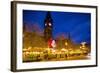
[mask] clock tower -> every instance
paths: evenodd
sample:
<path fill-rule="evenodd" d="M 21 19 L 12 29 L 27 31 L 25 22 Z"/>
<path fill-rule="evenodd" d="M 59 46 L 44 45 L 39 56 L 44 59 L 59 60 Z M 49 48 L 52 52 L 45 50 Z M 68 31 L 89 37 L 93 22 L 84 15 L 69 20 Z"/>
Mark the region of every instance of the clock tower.
<path fill-rule="evenodd" d="M 52 30 L 53 26 L 52 28 L 52 21 L 53 23 L 50 12 L 47 12 L 46 17 L 44 23 L 45 24 L 44 29 L 44 35 L 45 41 L 47 41 L 52 38 Z"/>

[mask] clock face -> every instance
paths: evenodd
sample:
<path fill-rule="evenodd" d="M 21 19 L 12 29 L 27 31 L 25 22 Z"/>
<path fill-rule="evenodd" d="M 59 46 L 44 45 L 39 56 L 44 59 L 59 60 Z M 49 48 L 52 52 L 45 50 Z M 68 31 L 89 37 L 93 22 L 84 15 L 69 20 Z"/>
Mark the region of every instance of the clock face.
<path fill-rule="evenodd" d="M 47 25 L 46 23 L 45 26 Z"/>
<path fill-rule="evenodd" d="M 50 26 L 53 24 L 49 23 L 49 27 Z"/>

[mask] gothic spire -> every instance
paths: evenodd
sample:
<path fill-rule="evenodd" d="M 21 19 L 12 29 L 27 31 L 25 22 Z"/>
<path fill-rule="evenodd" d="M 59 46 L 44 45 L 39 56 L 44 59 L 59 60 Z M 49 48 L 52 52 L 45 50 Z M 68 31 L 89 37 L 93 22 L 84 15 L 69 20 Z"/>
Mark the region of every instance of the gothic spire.
<path fill-rule="evenodd" d="M 46 22 L 51 22 L 52 23 L 51 13 L 48 11 L 46 15 L 45 23 Z"/>

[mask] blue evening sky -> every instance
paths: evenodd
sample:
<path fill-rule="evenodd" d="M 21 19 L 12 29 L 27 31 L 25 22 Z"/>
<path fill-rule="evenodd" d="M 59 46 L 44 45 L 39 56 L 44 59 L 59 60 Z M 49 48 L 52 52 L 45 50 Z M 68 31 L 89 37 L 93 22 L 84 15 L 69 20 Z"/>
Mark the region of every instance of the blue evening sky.
<path fill-rule="evenodd" d="M 84 13 L 68 12 L 59 12 L 51 11 L 51 16 L 53 20 L 53 36 L 55 37 L 60 34 L 62 33 L 67 35 L 68 34 L 70 33 L 70 36 L 73 41 L 77 43 L 82 43 L 80 42 L 84 41 L 88 43 L 90 43 L 91 39 L 91 14 L 89 13 Z M 44 21 L 46 17 L 47 11 L 39 11 L 27 10 L 23 10 L 23 23 L 26 23 L 28 25 L 32 25 L 37 24 L 41 29 L 42 31 L 44 28 Z"/>

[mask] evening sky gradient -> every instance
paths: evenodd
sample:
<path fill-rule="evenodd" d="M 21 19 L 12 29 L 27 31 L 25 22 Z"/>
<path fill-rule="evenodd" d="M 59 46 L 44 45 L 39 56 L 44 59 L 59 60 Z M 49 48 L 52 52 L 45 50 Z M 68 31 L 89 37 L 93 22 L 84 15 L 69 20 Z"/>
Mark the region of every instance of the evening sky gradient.
<path fill-rule="evenodd" d="M 68 12 L 59 12 L 51 11 L 50 14 L 51 12 L 51 16 L 53 20 L 53 37 L 55 37 L 60 34 L 64 34 L 66 35 L 70 34 L 70 36 L 73 42 L 74 41 L 76 43 L 80 43 L 84 41 L 88 43 L 90 43 L 91 39 L 91 14 L 89 13 L 84 13 Z M 23 10 L 23 23 L 24 23 L 28 26 L 34 25 L 35 24 L 39 26 L 41 30 L 44 30 L 44 21 L 46 17 L 47 11 L 39 11 L 27 10 Z"/>

